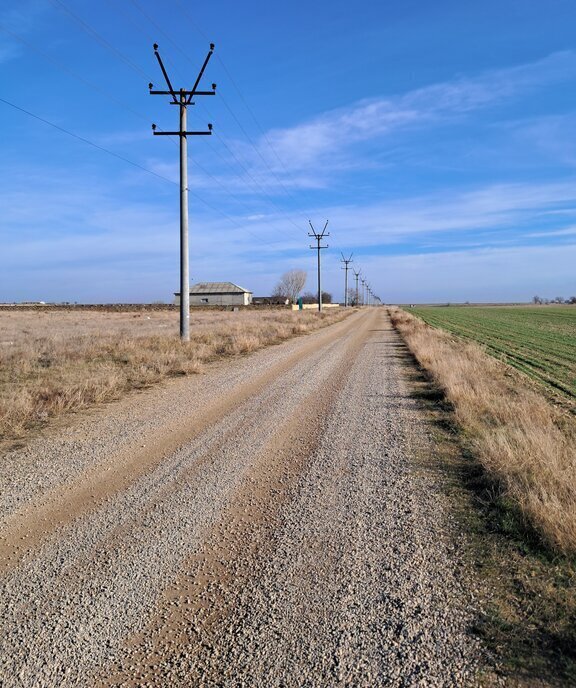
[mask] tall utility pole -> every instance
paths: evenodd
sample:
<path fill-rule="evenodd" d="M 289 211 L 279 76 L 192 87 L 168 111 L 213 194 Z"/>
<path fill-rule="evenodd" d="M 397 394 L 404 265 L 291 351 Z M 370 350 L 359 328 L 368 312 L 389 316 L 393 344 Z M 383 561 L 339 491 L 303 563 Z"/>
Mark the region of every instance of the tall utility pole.
<path fill-rule="evenodd" d="M 366 305 L 365 304 L 365 288 L 366 280 L 363 278 L 361 278 L 362 288 L 362 306 Z"/>
<path fill-rule="evenodd" d="M 310 220 L 309 222 L 312 232 L 307 235 L 316 239 L 317 246 L 310 246 L 310 249 L 317 250 L 317 259 L 318 281 L 318 309 L 320 313 L 322 309 L 321 274 L 321 249 L 326 249 L 329 245 L 321 246 L 321 240 L 326 236 L 330 236 L 330 234 L 325 232 L 328 225 L 328 220 L 326 220 L 325 226 L 320 234 L 316 232 Z"/>
<path fill-rule="evenodd" d="M 191 90 L 180 89 L 175 92 L 158 51 L 158 45 L 154 43 L 154 52 L 167 85 L 168 91 L 153 90 L 153 83 L 149 84 L 150 95 L 169 95 L 172 99 L 169 104 L 179 105 L 179 131 L 168 132 L 164 131 L 156 131 L 156 124 L 152 125 L 153 135 L 160 135 L 179 136 L 180 144 L 180 337 L 182 342 L 188 342 L 190 338 L 189 327 L 190 316 L 189 293 L 189 254 L 188 231 L 188 179 L 187 156 L 187 136 L 206 135 L 212 135 L 212 124 L 208 124 L 208 131 L 194 132 L 187 131 L 187 105 L 195 105 L 193 98 L 197 96 L 215 95 L 216 84 L 212 84 L 212 91 L 201 91 L 197 89 L 214 49 L 214 44 L 210 44 L 210 49 L 201 69 Z"/>
<path fill-rule="evenodd" d="M 353 270 L 353 272 L 355 279 L 355 293 L 356 291 L 355 304 L 357 308 L 359 304 L 359 290 L 358 283 L 361 272 L 360 270 L 356 271 L 357 270 Z"/>
<path fill-rule="evenodd" d="M 344 264 L 343 270 L 345 270 L 345 307 L 348 308 L 348 275 L 349 265 L 352 261 L 352 252 L 347 260 L 341 252 L 342 258 L 341 262 L 345 263 Z"/>

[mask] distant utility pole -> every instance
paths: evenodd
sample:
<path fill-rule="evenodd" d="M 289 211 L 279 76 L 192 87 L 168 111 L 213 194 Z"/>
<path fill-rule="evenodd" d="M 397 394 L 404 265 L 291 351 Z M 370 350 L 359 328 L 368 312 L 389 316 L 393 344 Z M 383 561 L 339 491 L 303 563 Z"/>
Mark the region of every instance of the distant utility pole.
<path fill-rule="evenodd" d="M 193 98 L 197 96 L 215 95 L 216 84 L 212 84 L 212 91 L 201 91 L 197 89 L 214 49 L 214 44 L 210 44 L 210 49 L 202 67 L 191 90 L 179 89 L 177 93 L 173 88 L 163 63 L 158 51 L 158 45 L 154 44 L 154 52 L 167 85 L 168 91 L 153 90 L 153 83 L 149 84 L 150 95 L 169 95 L 172 99 L 170 104 L 179 105 L 179 131 L 168 132 L 162 131 L 156 131 L 156 124 L 152 125 L 153 135 L 160 135 L 179 136 L 180 144 L 180 333 L 181 341 L 188 342 L 190 338 L 189 327 L 190 316 L 189 293 L 189 256 L 188 233 L 188 180 L 187 157 L 187 136 L 206 135 L 212 135 L 212 124 L 208 124 L 208 131 L 194 132 L 187 131 L 187 105 L 195 105 Z"/>
<path fill-rule="evenodd" d="M 365 288 L 366 280 L 363 278 L 361 278 L 362 286 L 362 304 L 364 307 L 365 303 Z"/>
<path fill-rule="evenodd" d="M 310 246 L 310 249 L 317 250 L 317 259 L 318 281 L 318 309 L 320 313 L 322 309 L 321 274 L 321 249 L 326 249 L 329 245 L 321 246 L 321 240 L 326 236 L 330 236 L 330 234 L 325 232 L 328 225 L 328 221 L 327 219 L 321 234 L 316 232 L 310 220 L 309 222 L 312 232 L 307 235 L 316 239 L 317 246 Z"/>
<path fill-rule="evenodd" d="M 353 270 L 353 273 L 355 278 L 356 286 L 355 284 L 355 289 L 356 295 L 355 302 L 356 308 L 359 304 L 359 290 L 358 283 L 361 272 L 360 270 L 356 271 L 357 270 Z"/>
<path fill-rule="evenodd" d="M 342 258 L 341 262 L 344 262 L 344 267 L 340 269 L 345 270 L 345 307 L 348 308 L 348 275 L 349 265 L 352 261 L 353 252 L 352 252 L 347 260 L 341 252 Z"/>

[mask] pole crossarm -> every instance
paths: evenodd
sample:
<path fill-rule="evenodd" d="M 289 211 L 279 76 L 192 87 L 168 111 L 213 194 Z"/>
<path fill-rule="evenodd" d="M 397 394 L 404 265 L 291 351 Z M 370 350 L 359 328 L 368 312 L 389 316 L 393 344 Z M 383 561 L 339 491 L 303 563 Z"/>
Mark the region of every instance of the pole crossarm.
<path fill-rule="evenodd" d="M 196 94 L 196 90 L 203 75 L 207 65 L 214 51 L 214 45 L 212 42 L 210 45 L 210 49 L 206 57 L 202 67 L 198 75 L 194 85 L 188 99 L 187 103 L 190 104 L 192 100 L 192 97 Z M 213 90 L 215 91 L 217 85 L 213 84 Z"/>
<path fill-rule="evenodd" d="M 193 93 L 194 95 L 203 96 L 207 96 L 216 95 L 216 91 L 200 91 L 192 92 L 183 89 L 177 93 L 182 93 L 187 96 Z M 172 91 L 166 91 L 152 90 L 152 84 L 149 84 L 150 89 L 149 92 L 150 95 L 172 95 Z M 180 105 L 178 102 L 172 102 L 172 104 Z M 215 83 L 213 86 L 215 87 Z"/>
<path fill-rule="evenodd" d="M 195 132 L 191 131 L 177 131 L 173 132 L 161 131 L 153 131 L 153 134 L 159 136 L 167 135 L 184 136 L 189 136 L 211 135 L 213 130 L 209 129 L 208 131 Z"/>

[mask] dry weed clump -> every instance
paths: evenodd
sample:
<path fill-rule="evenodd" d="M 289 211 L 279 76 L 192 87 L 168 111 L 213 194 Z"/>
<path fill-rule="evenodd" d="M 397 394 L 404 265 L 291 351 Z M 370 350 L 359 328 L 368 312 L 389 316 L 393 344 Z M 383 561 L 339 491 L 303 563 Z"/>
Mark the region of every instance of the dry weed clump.
<path fill-rule="evenodd" d="M 428 371 L 454 408 L 455 415 L 475 455 L 489 474 L 501 484 L 507 496 L 515 502 L 525 517 L 552 547 L 564 553 L 576 553 L 576 426 L 573 419 L 538 394 L 516 373 L 484 352 L 481 346 L 456 339 L 444 331 L 432 328 L 401 309 L 391 309 L 391 319 L 422 367 Z"/>
<path fill-rule="evenodd" d="M 348 314 L 344 311 L 319 314 L 307 312 L 261 311 L 253 313 L 214 312 L 193 314 L 191 318 L 191 341 L 183 346 L 177 336 L 177 315 L 163 313 L 152 316 L 116 313 L 48 313 L 39 318 L 27 313 L 0 314 L 0 441 L 22 439 L 33 429 L 58 416 L 118 398 L 131 390 L 152 385 L 168 377 L 199 373 L 204 364 L 223 357 L 241 355 L 336 322 Z M 151 334 L 155 329 L 163 334 Z"/>

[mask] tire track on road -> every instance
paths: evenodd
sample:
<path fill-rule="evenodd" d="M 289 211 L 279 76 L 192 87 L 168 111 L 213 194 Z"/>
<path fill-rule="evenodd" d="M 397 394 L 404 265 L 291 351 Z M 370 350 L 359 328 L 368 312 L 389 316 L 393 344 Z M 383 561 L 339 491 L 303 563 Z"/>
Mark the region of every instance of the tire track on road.
<path fill-rule="evenodd" d="M 0 574 L 14 568 L 27 551 L 36 547 L 51 533 L 83 515 L 103 507 L 110 498 L 128 488 L 133 482 L 153 469 L 181 447 L 217 423 L 239 405 L 261 393 L 295 365 L 300 360 L 320 350 L 336 337 L 345 336 L 356 329 L 358 314 L 349 319 L 299 340 L 296 346 L 279 345 L 287 353 L 260 374 L 255 367 L 249 381 L 242 379 L 221 395 L 211 399 L 200 408 L 191 407 L 187 414 L 178 416 L 176 421 L 169 418 L 162 428 L 142 429 L 136 440 L 123 445 L 118 449 L 115 442 L 109 442 L 110 448 L 106 450 L 108 437 L 102 437 L 105 460 L 89 468 L 71 480 L 37 496 L 16 512 L 7 516 L 0 525 Z M 72 450 L 79 452 L 90 450 L 81 443 Z M 259 352 L 250 358 L 256 362 L 260 357 Z M 61 455 L 58 460 L 65 462 L 67 456 Z M 210 373 L 203 378 L 210 380 Z M 112 404 L 109 412 L 115 412 Z"/>

